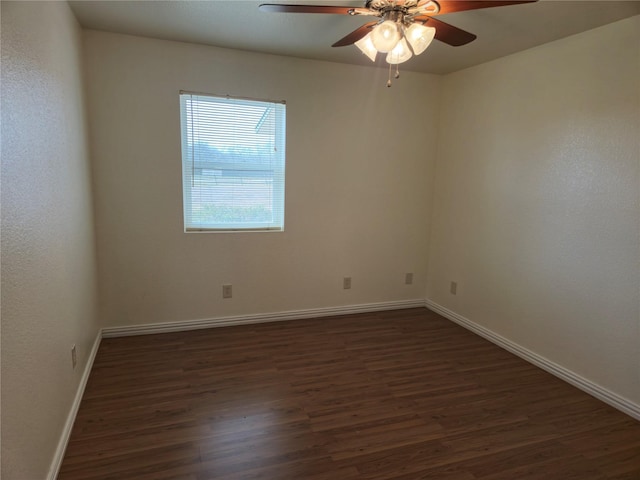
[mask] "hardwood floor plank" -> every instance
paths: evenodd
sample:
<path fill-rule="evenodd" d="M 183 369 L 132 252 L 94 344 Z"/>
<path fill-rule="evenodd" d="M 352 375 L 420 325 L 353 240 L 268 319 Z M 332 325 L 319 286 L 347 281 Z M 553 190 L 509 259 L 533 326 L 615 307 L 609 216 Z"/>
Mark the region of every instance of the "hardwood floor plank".
<path fill-rule="evenodd" d="M 353 459 L 342 460 L 343 464 L 355 465 L 361 475 L 365 478 L 372 480 L 391 478 L 397 476 L 417 473 L 436 466 L 440 466 L 455 462 L 452 458 L 452 449 L 444 445 L 439 440 L 430 440 L 421 443 L 387 449 L 382 452 L 376 452 Z"/>
<path fill-rule="evenodd" d="M 611 423 L 605 426 L 578 432 L 574 432 L 562 438 L 561 442 L 588 458 L 600 458 L 621 451 L 627 450 L 631 448 L 638 452 L 638 466 L 640 466 L 640 423 L 624 415 L 618 417 L 620 421 Z"/>
<path fill-rule="evenodd" d="M 375 425 L 371 426 L 361 425 L 356 429 L 345 429 L 344 433 L 333 433 L 333 441 L 327 446 L 333 460 L 342 460 L 385 451 L 390 448 L 401 447 L 422 443 L 442 437 L 444 428 L 435 423 L 429 424 L 422 420 L 413 419 L 402 422 L 394 418 L 394 422 L 383 426 Z"/>
<path fill-rule="evenodd" d="M 520 480 L 640 480 L 640 423 L 428 310 L 413 309 L 102 340 L 75 423 L 58 479 L 62 480 L 134 479 L 139 480 Z"/>

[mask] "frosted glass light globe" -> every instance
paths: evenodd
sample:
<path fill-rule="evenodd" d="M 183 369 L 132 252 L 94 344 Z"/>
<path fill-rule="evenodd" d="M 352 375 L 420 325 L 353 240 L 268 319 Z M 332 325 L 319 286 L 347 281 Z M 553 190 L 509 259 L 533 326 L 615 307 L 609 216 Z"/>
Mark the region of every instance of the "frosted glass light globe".
<path fill-rule="evenodd" d="M 386 20 L 374 28 L 371 33 L 371 39 L 376 49 L 380 52 L 385 53 L 391 51 L 396 45 L 400 39 L 401 35 L 397 23 L 391 20 Z"/>
<path fill-rule="evenodd" d="M 399 64 L 404 62 L 408 60 L 412 57 L 412 53 L 404 37 L 397 44 L 392 51 L 388 52 L 386 59 L 387 63 L 392 64 Z"/>
<path fill-rule="evenodd" d="M 405 36 L 412 48 L 415 55 L 421 54 L 431 43 L 436 33 L 436 29 L 432 27 L 427 27 L 418 23 L 412 23 L 405 31 Z"/>
<path fill-rule="evenodd" d="M 377 53 L 378 53 L 371 39 L 371 32 L 364 37 L 355 43 L 355 46 L 359 48 L 371 61 L 375 61 Z"/>

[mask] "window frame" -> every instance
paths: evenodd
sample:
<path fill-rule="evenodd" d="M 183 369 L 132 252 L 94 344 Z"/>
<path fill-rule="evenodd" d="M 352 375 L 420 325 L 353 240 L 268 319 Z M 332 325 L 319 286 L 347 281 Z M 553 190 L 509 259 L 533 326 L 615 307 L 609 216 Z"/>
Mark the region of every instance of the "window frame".
<path fill-rule="evenodd" d="M 245 232 L 284 232 L 285 228 L 286 163 L 286 102 L 246 97 L 214 94 L 180 90 L 179 94 L 180 112 L 183 216 L 184 233 L 222 233 Z M 270 104 L 275 107 L 276 123 L 280 124 L 279 128 L 275 127 L 274 145 L 280 148 L 276 158 L 280 159 L 266 168 L 274 172 L 271 176 L 271 195 L 273 220 L 269 222 L 236 222 L 224 224 L 220 223 L 201 223 L 193 222 L 192 209 L 194 205 L 192 199 L 192 190 L 187 179 L 193 178 L 193 173 L 189 174 L 188 170 L 194 171 L 198 168 L 209 167 L 210 170 L 253 171 L 257 172 L 265 170 L 265 165 L 236 162 L 216 162 L 198 161 L 193 159 L 193 150 L 189 148 L 189 138 L 193 138 L 193 134 L 189 128 L 189 122 L 186 117 L 187 109 L 184 104 L 186 97 L 207 97 L 219 103 Z M 216 165 L 228 167 L 223 169 L 215 169 Z"/>

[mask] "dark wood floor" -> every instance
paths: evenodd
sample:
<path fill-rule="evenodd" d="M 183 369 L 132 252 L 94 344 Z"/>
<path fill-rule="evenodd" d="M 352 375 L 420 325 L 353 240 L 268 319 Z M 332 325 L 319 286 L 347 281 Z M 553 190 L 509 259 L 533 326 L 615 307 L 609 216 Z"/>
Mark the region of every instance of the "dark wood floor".
<path fill-rule="evenodd" d="M 605 480 L 640 479 L 640 423 L 554 377 L 423 308 L 390 312 L 102 340 L 58 479 L 174 479 L 349 480 L 353 479 L 438 480 Z"/>

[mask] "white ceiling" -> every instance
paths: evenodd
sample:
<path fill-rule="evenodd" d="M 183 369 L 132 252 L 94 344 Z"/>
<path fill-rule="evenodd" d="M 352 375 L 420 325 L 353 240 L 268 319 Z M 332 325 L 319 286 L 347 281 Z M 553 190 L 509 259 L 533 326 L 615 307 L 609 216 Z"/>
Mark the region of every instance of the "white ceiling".
<path fill-rule="evenodd" d="M 287 13 L 267 13 L 257 10 L 260 3 L 279 3 L 363 6 L 365 1 L 246 0 L 182 1 L 92 1 L 69 1 L 81 25 L 85 28 L 259 52 L 361 65 L 374 65 L 354 46 L 332 48 L 331 44 L 368 21 L 372 18 L 336 15 Z M 469 45 L 454 47 L 435 41 L 427 51 L 403 64 L 401 69 L 430 73 L 446 73 L 455 71 L 635 15 L 640 14 L 640 1 L 575 1 L 543 0 L 537 3 L 508 6 L 441 15 L 438 19 L 478 35 L 477 39 Z M 383 56 L 379 55 L 378 64 L 383 65 Z"/>

